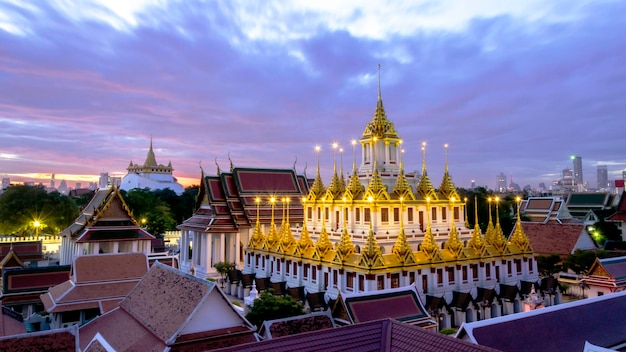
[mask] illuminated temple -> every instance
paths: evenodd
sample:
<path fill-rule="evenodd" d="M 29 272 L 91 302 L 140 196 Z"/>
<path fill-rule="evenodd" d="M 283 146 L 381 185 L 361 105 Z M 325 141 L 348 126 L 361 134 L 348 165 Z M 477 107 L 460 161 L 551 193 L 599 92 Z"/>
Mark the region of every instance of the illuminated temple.
<path fill-rule="evenodd" d="M 320 175 L 319 152 L 315 179 L 308 179 L 292 169 L 258 169 L 233 167 L 215 176 L 202 175 L 196 213 L 181 225 L 181 269 L 190 271 L 201 277 L 217 277 L 213 264 L 222 261 L 234 262 L 245 277 L 254 277 L 284 288 L 298 288 L 309 294 L 322 292 L 326 300 L 335 300 L 339 295 L 389 289 L 415 284 L 426 307 L 439 321 L 441 327 L 458 326 L 462 323 L 521 311 L 524 297 L 538 281 L 537 264 L 531 247 L 519 220 L 509 239 L 501 229 L 498 217 L 490 218 L 485 235 L 476 224 L 473 229 L 467 225 L 466 200 L 459 197 L 446 164 L 438 189 L 433 186 L 426 167 L 426 146 L 422 145 L 421 175 L 405 173 L 402 155 L 402 140 L 385 112 L 379 87 L 376 109 L 372 120 L 366 124 L 361 138 L 356 142 L 352 170 L 344 175 L 335 162 L 331 179 L 326 185 Z M 250 282 L 235 282 L 239 288 L 232 294 L 245 295 Z M 358 167 L 356 149 L 359 144 L 361 151 Z"/>

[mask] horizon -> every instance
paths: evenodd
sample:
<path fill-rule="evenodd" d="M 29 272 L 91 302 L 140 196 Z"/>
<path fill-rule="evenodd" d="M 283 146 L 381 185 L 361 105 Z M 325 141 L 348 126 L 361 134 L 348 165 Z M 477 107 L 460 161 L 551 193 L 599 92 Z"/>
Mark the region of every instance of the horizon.
<path fill-rule="evenodd" d="M 68 176 L 66 182 L 96 182 L 101 172 L 123 177 L 129 162 L 143 163 L 152 137 L 158 164 L 173 163 L 174 175 L 184 187 L 199 183 L 201 164 L 207 174 L 216 174 L 216 161 L 224 171 L 231 161 L 238 167 L 294 168 L 301 174 L 314 175 L 317 156 L 314 147 L 321 144 L 321 170 L 324 182 L 329 182 L 333 166 L 332 142 L 344 145 L 343 167 L 351 171 L 353 152 L 350 141 L 358 138 L 374 114 L 379 86 L 387 115 L 404 141 L 406 172 L 421 170 L 421 142 L 427 141 L 427 168 L 433 182 L 438 183 L 444 171 L 444 144 L 449 144 L 448 163 L 455 186 L 469 189 L 471 180 L 492 190 L 501 172 L 521 186 L 553 183 L 565 168 L 572 168 L 571 155 L 582 156 L 584 180 L 595 189 L 596 165 L 608 165 L 609 180 L 621 179 L 626 157 L 619 149 L 623 139 L 626 84 L 626 38 L 618 34 L 625 31 L 626 4 L 618 1 L 570 1 L 507 3 L 485 0 L 468 4 L 452 1 L 419 1 L 386 3 L 271 1 L 258 5 L 245 2 L 213 3 L 159 1 L 115 2 L 92 0 L 75 3 L 59 1 L 0 4 L 0 41 L 4 43 L 0 57 L 0 175 L 16 180 L 30 178 L 49 183 L 51 174 Z M 377 65 L 382 64 L 379 84 Z"/>

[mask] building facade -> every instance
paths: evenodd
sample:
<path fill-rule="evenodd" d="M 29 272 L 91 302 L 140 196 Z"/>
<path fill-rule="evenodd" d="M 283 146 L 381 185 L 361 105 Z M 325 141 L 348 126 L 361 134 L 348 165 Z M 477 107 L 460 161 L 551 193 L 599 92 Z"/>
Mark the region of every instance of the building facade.
<path fill-rule="evenodd" d="M 464 322 L 521 311 L 523 295 L 529 293 L 532 284 L 538 281 L 537 263 L 519 220 L 514 232 L 508 240 L 500 227 L 499 218 L 489 220 L 488 229 L 484 236 L 477 224 L 472 230 L 467 223 L 466 199 L 461 199 L 453 183 L 446 161 L 440 185 L 437 189 L 432 185 L 426 166 L 426 143 L 422 144 L 421 176 L 404 173 L 402 141 L 391 121 L 387 118 L 379 89 L 377 104 L 373 119 L 366 125 L 358 144 L 361 150 L 358 167 L 355 147 L 351 176 L 346 180 L 343 171 L 338 172 L 336 161 L 330 183 L 325 186 L 320 175 L 319 155 L 316 175 L 302 199 L 294 198 L 271 188 L 257 188 L 255 193 L 229 202 L 229 194 L 199 205 L 196 215 L 205 210 L 205 218 L 192 234 L 192 226 L 181 225 L 183 245 L 192 236 L 228 236 L 227 231 L 236 231 L 241 244 L 245 243 L 242 273 L 283 283 L 288 287 L 303 287 L 306 292 L 323 292 L 327 300 L 336 299 L 340 293 L 347 294 L 396 288 L 414 283 L 432 315 L 438 317 L 440 327 L 457 326 Z M 205 262 L 206 253 L 196 253 L 196 243 L 188 258 L 181 254 L 181 269 Z M 236 222 L 240 214 L 242 219 L 237 227 L 229 225 L 225 231 L 214 227 L 220 221 Z M 229 246 L 222 240 L 218 251 L 230 252 Z M 223 185 L 229 185 L 228 176 L 221 175 Z M 499 207 L 495 200 L 489 209 Z M 200 252 L 208 247 L 203 243 Z M 299 192 L 304 193 L 305 187 L 300 187 Z M 226 187 L 226 192 L 236 187 Z"/>
<path fill-rule="evenodd" d="M 151 139 L 149 150 L 145 161 L 143 165 L 135 164 L 131 161 L 127 169 L 128 173 L 122 179 L 119 188 L 126 191 L 137 188 L 148 188 L 152 190 L 169 188 L 178 195 L 182 194 L 183 190 L 183 186 L 179 183 L 173 175 L 173 168 L 170 161 L 167 166 L 162 164 L 157 163 L 153 149 L 152 141 Z"/>

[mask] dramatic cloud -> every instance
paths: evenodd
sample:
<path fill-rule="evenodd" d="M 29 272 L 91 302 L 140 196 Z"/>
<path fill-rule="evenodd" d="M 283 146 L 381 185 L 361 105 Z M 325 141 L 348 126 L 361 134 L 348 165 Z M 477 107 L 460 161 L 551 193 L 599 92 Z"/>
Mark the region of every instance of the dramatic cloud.
<path fill-rule="evenodd" d="M 421 168 L 421 141 L 427 141 L 427 165 L 435 184 L 443 172 L 443 143 L 450 143 L 448 157 L 451 173 L 457 186 L 468 187 L 471 180 L 494 188 L 496 175 L 503 171 L 521 185 L 549 184 L 571 165 L 569 155 L 582 155 L 585 179 L 595 186 L 595 165 L 609 165 L 610 178 L 618 178 L 626 165 L 622 134 L 625 129 L 626 93 L 626 21 L 626 4 L 619 1 L 528 1 L 512 3 L 493 0 L 468 3 L 455 1 L 372 2 L 302 1 L 227 2 L 165 1 L 54 1 L 46 2 L 11 1 L 0 4 L 0 174 L 14 178 L 53 173 L 75 180 L 85 180 L 84 175 L 123 174 L 130 161 L 143 162 L 152 136 L 158 163 L 172 162 L 177 177 L 192 183 L 199 178 L 199 163 L 211 174 L 216 160 L 222 168 L 228 168 L 228 154 L 236 166 L 291 167 L 297 158 L 297 169 L 313 176 L 316 159 L 313 146 L 322 145 L 322 172 L 327 181 L 332 167 L 331 143 L 336 140 L 346 148 L 344 163 L 347 169 L 352 161 L 351 139 L 359 138 L 373 114 L 378 92 L 378 63 L 382 65 L 381 89 L 386 112 L 405 142 L 405 163 L 409 170 Z"/>

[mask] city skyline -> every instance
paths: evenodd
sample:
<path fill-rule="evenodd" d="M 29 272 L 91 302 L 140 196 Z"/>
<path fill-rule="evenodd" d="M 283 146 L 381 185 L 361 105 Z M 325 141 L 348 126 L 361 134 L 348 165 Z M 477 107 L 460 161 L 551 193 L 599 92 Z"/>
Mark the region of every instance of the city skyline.
<path fill-rule="evenodd" d="M 626 27 L 622 19 L 626 5 L 616 1 L 566 1 L 505 4 L 497 1 L 463 2 L 374 2 L 355 7 L 353 3 L 268 2 L 252 6 L 245 2 L 212 3 L 143 1 L 122 3 L 93 1 L 77 3 L 55 1 L 44 3 L 0 3 L 0 162 L 0 175 L 16 179 L 41 175 L 44 183 L 53 173 L 59 181 L 97 182 L 101 172 L 123 177 L 129 162 L 143 163 L 152 137 L 158 164 L 172 163 L 175 175 L 183 185 L 199 184 L 200 164 L 208 175 L 216 172 L 215 160 L 226 171 L 231 159 L 235 166 L 292 168 L 314 177 L 317 158 L 315 145 L 323 146 L 320 158 L 324 182 L 329 182 L 333 164 L 332 142 L 337 142 L 344 148 L 343 169 L 351 170 L 353 151 L 349 141 L 361 138 L 362 129 L 374 114 L 378 87 L 377 64 L 381 64 L 381 88 L 386 114 L 404 140 L 406 172 L 421 169 L 421 142 L 427 142 L 426 162 L 431 180 L 439 181 L 444 169 L 444 144 L 449 144 L 447 157 L 452 179 L 458 187 L 469 187 L 472 180 L 491 189 L 499 172 L 511 175 L 521 187 L 559 180 L 563 168 L 572 168 L 571 155 L 582 156 L 585 181 L 595 186 L 596 165 L 607 165 L 609 180 L 621 178 L 626 159 L 618 147 L 623 139 L 626 84 L 626 40 L 620 35 Z"/>

